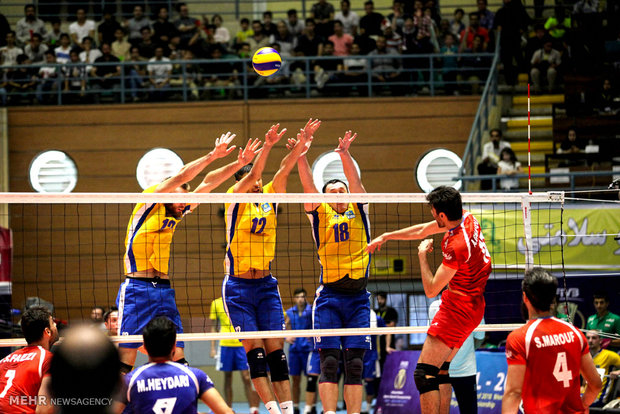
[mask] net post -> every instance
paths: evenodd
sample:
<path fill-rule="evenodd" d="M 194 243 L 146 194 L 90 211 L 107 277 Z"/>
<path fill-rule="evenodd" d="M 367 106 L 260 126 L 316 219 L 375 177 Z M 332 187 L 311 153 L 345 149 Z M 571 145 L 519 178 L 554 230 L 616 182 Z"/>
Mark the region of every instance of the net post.
<path fill-rule="evenodd" d="M 522 197 L 521 201 L 521 205 L 523 218 L 523 226 L 525 245 L 525 270 L 530 270 L 533 266 L 533 253 L 532 244 L 533 242 L 531 224 L 531 207 L 530 196 L 526 194 Z"/>

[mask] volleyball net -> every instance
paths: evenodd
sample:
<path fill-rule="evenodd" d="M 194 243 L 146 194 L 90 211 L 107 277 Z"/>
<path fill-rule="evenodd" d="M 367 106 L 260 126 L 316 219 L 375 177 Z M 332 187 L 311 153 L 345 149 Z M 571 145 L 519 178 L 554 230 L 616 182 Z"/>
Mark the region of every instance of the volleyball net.
<path fill-rule="evenodd" d="M 387 292 L 388 302 L 399 314 L 397 327 L 348 330 L 210 333 L 213 322 L 210 317 L 212 302 L 221 296 L 227 243 L 224 204 L 230 202 L 277 206 L 277 229 L 263 229 L 277 232 L 277 238 L 271 272 L 278 281 L 284 310 L 293 306 L 296 288 L 304 288 L 311 306 L 321 271 L 311 225 L 304 209 L 304 202 L 368 203 L 371 238 L 392 230 L 434 220 L 424 194 L 142 194 L 82 193 L 62 194 L 0 193 L 0 205 L 8 206 L 2 218 L 12 233 L 11 279 L 2 283 L 11 287 L 11 308 L 22 310 L 36 298 L 52 304 L 55 317 L 70 324 L 89 319 L 92 307 L 99 306 L 107 309 L 115 305 L 119 287 L 125 279 L 125 237 L 135 203 L 201 203 L 176 226 L 170 249 L 169 274 L 185 332 L 178 339 L 198 340 L 263 337 L 323 336 L 388 333 L 400 334 L 403 347 L 422 342 L 428 323 L 428 308 L 435 298 L 426 298 L 421 283 L 416 241 L 390 241 L 371 257 L 367 289 L 372 293 L 371 308 L 376 308 L 375 293 Z M 614 238 L 620 228 L 617 201 L 606 203 L 567 199 L 562 192 L 545 193 L 463 194 L 463 207 L 474 215 L 480 224 L 494 265 L 488 287 L 498 280 L 486 294 L 487 306 L 485 331 L 508 331 L 523 321 L 520 316 L 520 280 L 525 268 L 540 265 L 561 278 L 565 272 L 598 272 L 620 270 L 620 248 Z M 435 252 L 428 258 L 433 272 L 441 263 L 441 235 L 435 235 Z M 560 280 L 559 298 L 569 298 L 570 283 Z M 566 304 L 564 309 L 572 319 L 578 311 Z M 14 340 L 0 340 L 0 346 L 18 344 Z M 114 340 L 131 342 L 141 338 L 119 337 Z"/>

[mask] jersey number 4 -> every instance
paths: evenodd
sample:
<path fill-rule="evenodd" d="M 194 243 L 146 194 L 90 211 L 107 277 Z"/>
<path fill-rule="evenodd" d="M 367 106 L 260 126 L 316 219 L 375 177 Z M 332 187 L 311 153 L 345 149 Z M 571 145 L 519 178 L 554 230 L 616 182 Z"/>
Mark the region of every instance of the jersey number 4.
<path fill-rule="evenodd" d="M 345 222 L 338 224 L 334 224 L 333 228 L 334 232 L 335 241 L 336 243 L 346 241 L 350 238 L 350 236 L 347 222 Z"/>
<path fill-rule="evenodd" d="M 553 372 L 554 376 L 558 382 L 562 382 L 564 388 L 568 388 L 570 386 L 570 382 L 573 378 L 573 374 L 568 368 L 567 363 L 566 352 L 558 352 Z"/>
<path fill-rule="evenodd" d="M 173 397 L 171 398 L 162 398 L 157 400 L 152 409 L 155 414 L 172 414 L 176 403 L 177 397 Z"/>

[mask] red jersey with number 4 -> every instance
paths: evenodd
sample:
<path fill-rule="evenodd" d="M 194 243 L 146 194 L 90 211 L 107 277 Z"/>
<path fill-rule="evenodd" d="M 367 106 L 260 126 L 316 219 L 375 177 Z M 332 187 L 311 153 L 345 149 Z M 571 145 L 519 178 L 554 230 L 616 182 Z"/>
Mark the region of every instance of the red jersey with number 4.
<path fill-rule="evenodd" d="M 588 353 L 589 349 L 585 336 L 571 324 L 553 317 L 530 320 L 527 324 L 511 333 L 508 337 L 506 347 L 506 357 L 509 365 L 526 365 L 525 375 L 522 390 L 523 409 L 526 414 L 532 413 L 541 414 L 572 413 L 583 413 L 584 409 L 580 398 L 580 373 L 582 356 Z"/>
<path fill-rule="evenodd" d="M 0 361 L 0 413 L 34 413 L 36 408 L 36 400 L 43 377 L 49 375 L 49 371 L 52 355 L 53 354 L 40 346 L 28 346 L 10 354 Z"/>
<path fill-rule="evenodd" d="M 446 232 L 442 241 L 443 265 L 456 270 L 455 274 L 449 283 L 449 288 L 468 295 L 483 295 L 486 283 L 491 271 L 491 259 L 479 223 L 471 213 L 463 210 L 463 217 L 460 225 Z"/>

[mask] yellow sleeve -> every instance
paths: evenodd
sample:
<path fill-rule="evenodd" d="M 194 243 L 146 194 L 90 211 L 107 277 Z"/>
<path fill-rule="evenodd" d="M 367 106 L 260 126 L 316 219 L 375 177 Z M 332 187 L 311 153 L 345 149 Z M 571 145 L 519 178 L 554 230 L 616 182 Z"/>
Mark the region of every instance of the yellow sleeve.
<path fill-rule="evenodd" d="M 273 182 L 270 182 L 263 186 L 263 193 L 275 193 L 274 189 L 273 188 Z"/>
<path fill-rule="evenodd" d="M 210 312 L 209 319 L 212 320 L 216 320 L 217 318 L 217 299 L 213 301 L 210 307 Z"/>

